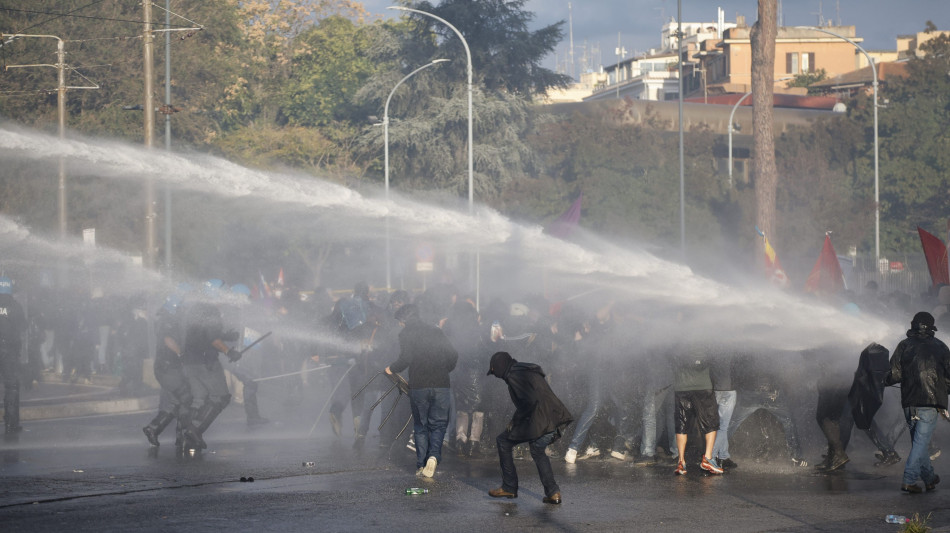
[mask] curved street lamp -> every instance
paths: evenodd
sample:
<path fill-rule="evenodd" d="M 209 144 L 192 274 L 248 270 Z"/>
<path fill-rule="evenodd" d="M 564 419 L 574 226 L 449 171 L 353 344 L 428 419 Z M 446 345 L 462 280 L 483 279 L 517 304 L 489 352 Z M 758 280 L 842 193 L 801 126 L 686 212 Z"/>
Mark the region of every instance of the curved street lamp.
<path fill-rule="evenodd" d="M 472 62 L 470 49 L 464 37 L 458 29 L 447 21 L 433 14 L 427 12 L 401 6 L 390 6 L 386 9 L 391 9 L 416 13 L 422 15 L 430 17 L 441 22 L 453 30 L 460 39 L 466 52 L 467 60 L 467 85 L 468 107 L 468 198 L 469 214 L 473 214 L 473 127 L 472 96 L 473 92 L 472 85 Z"/>
<path fill-rule="evenodd" d="M 730 186 L 732 185 L 733 167 L 733 142 L 734 120 L 734 115 L 737 109 L 745 99 L 751 95 L 753 91 L 749 91 L 740 98 L 733 107 L 729 116 L 728 129 L 728 149 L 729 153 L 728 172 Z M 773 81 L 773 84 L 783 81 L 793 79 L 793 77 L 784 77 Z"/>
<path fill-rule="evenodd" d="M 414 70 L 403 78 L 394 86 L 386 100 L 384 107 L 384 113 L 382 122 L 384 130 L 384 163 L 385 185 L 385 199 L 389 201 L 389 138 L 388 134 L 389 120 L 389 116 L 388 111 L 390 102 L 397 88 L 409 78 L 422 70 L 440 63 L 450 61 L 447 59 L 437 59 Z M 386 233 L 386 283 L 387 291 L 391 289 L 390 245 L 390 238 L 389 219 L 387 214 L 385 227 Z"/>
<path fill-rule="evenodd" d="M 820 27 L 805 26 L 798 29 L 812 30 L 820 32 L 839 38 L 851 44 L 865 56 L 872 70 L 873 110 L 874 140 L 874 172 L 875 196 L 875 269 L 879 269 L 880 253 L 879 247 L 880 237 L 880 213 L 879 190 L 879 160 L 878 119 L 878 78 L 875 63 L 867 51 L 851 39 L 839 34 Z"/>
<path fill-rule="evenodd" d="M 415 13 L 432 18 L 448 26 L 461 40 L 467 56 L 467 86 L 468 108 L 468 207 L 470 216 L 474 214 L 473 197 L 473 118 L 472 103 L 473 94 L 472 83 L 472 61 L 470 49 L 466 40 L 460 31 L 450 23 L 442 18 L 428 12 L 401 6 L 390 6 L 386 8 Z M 480 285 L 479 264 L 479 251 L 475 252 L 475 267 L 473 268 L 475 284 L 475 307 L 479 308 Z"/>

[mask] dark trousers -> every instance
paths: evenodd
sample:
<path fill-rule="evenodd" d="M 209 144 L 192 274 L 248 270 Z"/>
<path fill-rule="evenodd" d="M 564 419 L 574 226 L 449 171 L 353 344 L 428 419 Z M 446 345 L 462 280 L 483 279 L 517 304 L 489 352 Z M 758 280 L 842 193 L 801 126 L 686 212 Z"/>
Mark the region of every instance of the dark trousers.
<path fill-rule="evenodd" d="M 550 461 L 545 452 L 547 446 L 556 440 L 556 432 L 549 432 L 534 440 L 512 440 L 509 435 L 510 431 L 506 430 L 496 438 L 496 442 L 502 471 L 502 489 L 517 494 L 518 490 L 518 478 L 512 452 L 514 446 L 522 442 L 529 442 L 529 447 L 544 489 L 545 496 L 550 497 L 559 492 L 560 488 L 554 478 L 553 472 Z"/>
<path fill-rule="evenodd" d="M 2 377 L 4 388 L 4 418 L 6 430 L 15 430 L 19 425 L 19 383 L 19 350 L 0 350 L 0 377 Z"/>

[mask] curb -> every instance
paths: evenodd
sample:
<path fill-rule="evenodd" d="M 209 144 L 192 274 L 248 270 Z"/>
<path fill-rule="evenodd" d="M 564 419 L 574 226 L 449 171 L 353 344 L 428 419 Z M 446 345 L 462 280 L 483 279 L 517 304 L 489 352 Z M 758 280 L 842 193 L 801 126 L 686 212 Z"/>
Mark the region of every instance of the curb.
<path fill-rule="evenodd" d="M 126 413 L 157 409 L 159 396 L 149 396 L 137 398 L 129 398 L 114 400 L 78 402 L 63 404 L 41 406 L 21 407 L 20 412 L 20 419 L 24 421 L 76 417 L 93 415 Z"/>

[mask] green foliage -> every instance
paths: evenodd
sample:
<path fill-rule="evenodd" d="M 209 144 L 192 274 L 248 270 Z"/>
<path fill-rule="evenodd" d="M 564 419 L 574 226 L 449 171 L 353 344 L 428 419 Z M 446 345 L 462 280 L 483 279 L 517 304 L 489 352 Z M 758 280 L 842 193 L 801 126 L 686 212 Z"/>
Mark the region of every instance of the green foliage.
<path fill-rule="evenodd" d="M 882 210 L 882 218 L 888 221 L 887 226 L 896 230 L 896 234 L 889 235 L 889 245 L 896 251 L 905 252 L 919 249 L 919 242 L 911 232 L 916 226 L 931 227 L 945 218 L 950 210 L 950 197 L 946 194 L 950 187 L 950 131 L 945 127 L 950 121 L 950 44 L 950 38 L 942 36 L 925 43 L 922 48 L 926 55 L 911 59 L 907 65 L 909 77 L 888 82 L 881 92 L 890 103 L 880 112 L 880 179 Z M 873 160 L 865 156 L 862 161 L 870 171 L 865 170 L 862 174 L 873 176 Z M 860 108 L 861 118 L 868 125 L 868 103 Z"/>
<path fill-rule="evenodd" d="M 354 99 L 356 91 L 364 84 L 375 68 L 366 53 L 372 33 L 378 30 L 378 24 L 358 26 L 348 19 L 338 16 L 333 16 L 320 21 L 296 39 L 297 44 L 287 82 L 282 86 L 280 98 L 281 113 L 290 124 L 302 126 L 323 126 L 334 120 L 348 120 L 357 121 L 366 117 L 366 105 Z"/>
<path fill-rule="evenodd" d="M 390 184 L 405 190 L 440 189 L 465 198 L 468 193 L 468 89 L 466 81 L 467 60 L 457 35 L 444 24 L 425 16 L 414 15 L 403 22 L 381 25 L 369 50 L 371 62 L 385 67 L 376 72 L 356 95 L 357 100 L 372 102 L 378 117 L 385 111 L 385 103 L 392 94 L 389 109 Z M 466 36 L 473 58 L 473 193 L 479 202 L 495 202 L 508 182 L 537 171 L 538 161 L 523 139 L 532 129 L 532 115 L 529 111 L 530 96 L 554 83 L 545 69 L 534 67 L 558 42 L 550 36 L 559 31 L 552 27 L 543 35 L 526 31 L 526 25 L 533 15 L 522 10 L 523 1 L 505 2 L 493 0 L 485 2 L 446 1 L 436 7 L 423 3 L 415 7 L 441 17 L 453 24 Z M 383 154 L 383 127 L 366 127 L 364 145 L 367 154 Z M 416 69 L 438 58 L 446 58 L 452 61 L 418 72 L 393 91 L 399 81 Z"/>
<path fill-rule="evenodd" d="M 558 74 L 541 66 L 541 61 L 562 41 L 564 20 L 534 31 L 527 29 L 535 14 L 524 10 L 525 0 L 482 0 L 478 2 L 467 0 L 443 0 L 437 7 L 426 1 L 408 6 L 437 16 L 449 22 L 462 33 L 471 50 L 473 75 L 487 92 L 512 92 L 528 98 L 544 94 L 551 88 L 566 87 L 570 80 L 569 76 Z M 431 31 L 443 38 L 440 50 L 444 57 L 458 58 L 446 71 L 446 76 L 456 77 L 465 76 L 466 63 L 462 45 L 455 33 L 444 24 L 429 17 L 412 15 L 419 21 L 422 38 Z"/>
<path fill-rule="evenodd" d="M 902 533 L 927 533 L 933 530 L 928 524 L 928 523 L 932 516 L 930 512 L 925 518 L 921 518 L 919 514 L 915 513 L 912 519 L 901 526 L 899 531 Z"/>
<path fill-rule="evenodd" d="M 820 69 L 814 72 L 804 72 L 795 76 L 794 78 L 787 83 L 787 87 L 809 87 L 813 84 L 827 79 L 827 74 L 825 69 Z M 817 92 L 809 89 L 808 94 L 814 94 Z"/>
<path fill-rule="evenodd" d="M 626 109 L 606 106 L 588 112 L 559 117 L 539 127 L 539 133 L 531 138 L 531 144 L 542 157 L 549 177 L 519 180 L 505 195 L 509 211 L 520 210 L 527 206 L 535 206 L 534 221 L 546 224 L 566 209 L 578 194 L 584 194 L 583 226 L 607 235 L 623 238 L 634 236 L 656 244 L 669 245 L 679 241 L 679 183 L 678 178 L 678 136 L 624 120 Z M 729 200 L 721 195 L 711 163 L 713 137 L 701 132 L 690 133 L 686 148 L 689 155 L 686 184 L 690 239 L 697 241 L 721 239 L 720 226 L 728 223 Z"/>

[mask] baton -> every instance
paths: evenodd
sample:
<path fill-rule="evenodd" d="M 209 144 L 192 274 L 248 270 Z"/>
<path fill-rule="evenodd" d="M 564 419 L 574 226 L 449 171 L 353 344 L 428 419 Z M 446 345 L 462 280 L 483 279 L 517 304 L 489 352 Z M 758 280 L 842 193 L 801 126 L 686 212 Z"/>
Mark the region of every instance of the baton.
<path fill-rule="evenodd" d="M 272 334 L 272 331 L 266 333 L 254 341 L 239 352 L 242 356 L 246 352 L 265 339 Z"/>

